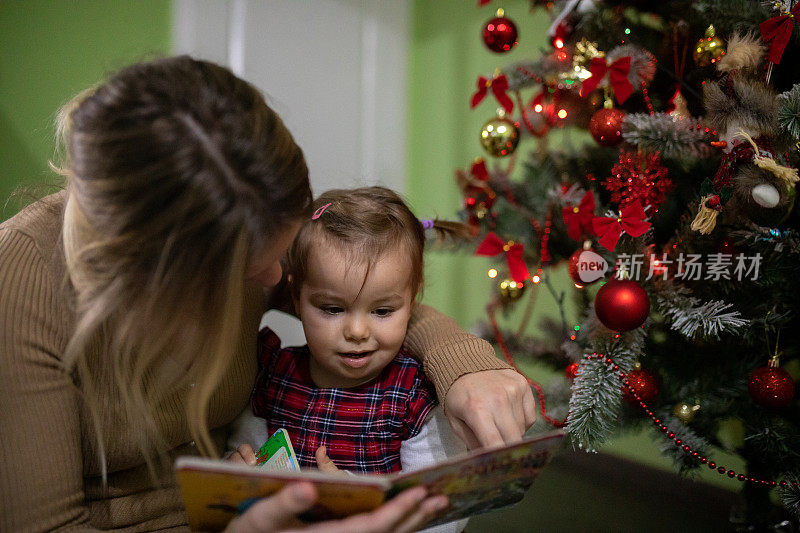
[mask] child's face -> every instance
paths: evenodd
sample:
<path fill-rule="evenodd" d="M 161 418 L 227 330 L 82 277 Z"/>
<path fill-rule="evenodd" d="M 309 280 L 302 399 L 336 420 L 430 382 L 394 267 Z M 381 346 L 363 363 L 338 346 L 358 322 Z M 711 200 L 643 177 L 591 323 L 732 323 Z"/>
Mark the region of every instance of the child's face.
<path fill-rule="evenodd" d="M 371 268 L 365 281 L 366 265 L 355 264 L 339 251 L 328 247 L 324 252 L 314 251 L 309 259 L 308 274 L 294 305 L 301 318 L 311 354 L 311 375 L 318 386 L 328 388 L 348 388 L 373 380 L 395 356 L 403 343 L 413 301 L 410 259 L 398 249 L 387 251 Z"/>

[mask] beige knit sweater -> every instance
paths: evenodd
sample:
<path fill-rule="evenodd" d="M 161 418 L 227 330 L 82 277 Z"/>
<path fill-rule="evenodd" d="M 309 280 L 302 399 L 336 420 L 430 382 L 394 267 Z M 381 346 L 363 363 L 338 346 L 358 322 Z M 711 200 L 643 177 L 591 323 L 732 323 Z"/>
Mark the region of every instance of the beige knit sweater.
<path fill-rule="evenodd" d="M 0 531 L 40 531 L 58 529 L 146 531 L 160 529 L 187 529 L 182 502 L 169 465 L 159 470 L 160 487 L 153 485 L 140 452 L 110 408 L 102 423 L 108 429 L 106 446 L 108 485 L 103 487 L 93 431 L 73 381 L 60 363 L 75 318 L 59 240 L 65 195 L 62 191 L 36 202 L 0 226 L 0 458 Z M 425 368 L 442 397 L 458 376 L 480 370 L 505 368 L 489 344 L 460 330 L 455 322 L 426 306 L 419 306 L 413 314 L 405 343 L 409 350 L 423 357 Z M 248 297 L 238 352 L 208 408 L 212 436 L 220 450 L 227 436 L 227 425 L 246 407 L 256 371 L 256 334 L 265 306 L 263 299 L 254 293 Z M 170 456 L 197 453 L 183 417 L 185 389 L 164 401 L 156 419 L 170 447 Z M 114 406 L 114 390 L 107 386 L 107 405 Z"/>

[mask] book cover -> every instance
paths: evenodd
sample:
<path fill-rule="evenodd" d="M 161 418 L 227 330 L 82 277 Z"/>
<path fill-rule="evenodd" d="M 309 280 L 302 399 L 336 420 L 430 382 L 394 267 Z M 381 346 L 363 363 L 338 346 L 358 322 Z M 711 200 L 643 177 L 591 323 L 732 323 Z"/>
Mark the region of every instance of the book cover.
<path fill-rule="evenodd" d="M 183 455 L 176 460 L 175 469 L 184 500 L 191 529 L 219 530 L 257 499 L 273 494 L 289 482 L 300 480 L 315 483 L 319 496 L 316 506 L 302 517 L 307 520 L 322 520 L 343 517 L 373 510 L 398 493 L 413 486 L 424 485 L 430 494 L 448 495 L 449 506 L 428 525 L 433 525 L 484 512 L 520 501 L 562 440 L 564 432 L 556 431 L 541 436 L 533 437 L 505 447 L 477 450 L 421 470 L 386 475 L 334 473 L 324 473 L 314 470 L 290 471 L 266 471 L 257 467 Z"/>

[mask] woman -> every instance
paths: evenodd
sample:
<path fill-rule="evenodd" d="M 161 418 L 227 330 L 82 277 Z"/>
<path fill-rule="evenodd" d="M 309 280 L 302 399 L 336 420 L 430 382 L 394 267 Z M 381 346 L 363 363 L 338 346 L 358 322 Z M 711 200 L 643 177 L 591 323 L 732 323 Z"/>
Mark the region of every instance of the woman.
<path fill-rule="evenodd" d="M 146 530 L 186 527 L 186 518 L 170 466 L 175 456 L 191 452 L 215 456 L 227 437 L 228 424 L 245 408 L 256 371 L 255 342 L 261 315 L 272 304 L 281 305 L 279 291 L 269 291 L 282 279 L 280 261 L 293 238 L 300 219 L 309 215 L 311 196 L 304 157 L 287 130 L 256 89 L 221 67 L 185 56 L 132 65 L 63 109 L 59 124 L 66 152 L 61 172 L 66 178 L 66 190 L 40 200 L 0 226 L 0 449 L 5 456 L 0 469 L 0 530 L 48 530 L 63 527 Z M 459 330 L 449 318 L 420 305 L 410 323 L 406 343 L 411 352 L 421 355 L 456 430 L 470 446 L 517 440 L 533 420 L 533 400 L 524 379 L 498 362 L 488 344 Z M 420 526 L 443 501 L 411 490 L 371 514 L 313 526 L 319 531 L 406 531 Z M 300 483 L 257 503 L 229 526 L 236 531 L 275 531 L 293 525 L 294 517 L 313 504 L 314 488 Z"/>

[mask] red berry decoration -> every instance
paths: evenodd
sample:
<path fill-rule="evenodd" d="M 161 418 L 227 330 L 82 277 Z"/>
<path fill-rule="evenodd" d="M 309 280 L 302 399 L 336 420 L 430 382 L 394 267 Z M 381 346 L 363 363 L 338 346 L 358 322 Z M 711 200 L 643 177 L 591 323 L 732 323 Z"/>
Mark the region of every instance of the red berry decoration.
<path fill-rule="evenodd" d="M 598 291 L 595 298 L 595 312 L 601 323 L 611 330 L 622 332 L 635 329 L 642 325 L 650 313 L 650 305 L 649 298 L 645 290 L 635 281 L 625 279 L 621 280 L 615 278 L 610 280 L 602 287 Z"/>
<path fill-rule="evenodd" d="M 656 398 L 660 390 L 660 386 L 656 376 L 641 368 L 632 370 L 627 376 L 628 384 L 623 387 L 623 399 L 630 404 L 634 404 L 638 403 L 637 394 L 643 403 L 648 403 Z M 634 389 L 635 393 L 630 392 L 630 388 Z"/>
<path fill-rule="evenodd" d="M 783 369 L 777 366 L 777 362 L 774 358 L 767 366 L 756 369 L 750 376 L 748 386 L 748 391 L 754 402 L 760 406 L 768 409 L 777 410 L 781 409 L 787 406 L 793 398 L 795 386 L 791 376 Z"/>
<path fill-rule="evenodd" d="M 495 17 L 486 22 L 482 35 L 484 41 L 487 47 L 494 52 L 499 53 L 509 52 L 517 43 L 517 30 L 515 25 L 511 20 L 504 16 L 504 10 L 498 9 Z"/>
<path fill-rule="evenodd" d="M 576 378 L 579 365 L 577 362 L 572 362 L 567 366 L 565 370 L 565 374 L 568 379 L 573 380 Z"/>
<path fill-rule="evenodd" d="M 618 144 L 622 141 L 622 123 L 625 116 L 624 112 L 618 109 L 612 108 L 604 108 L 595 112 L 591 118 L 589 124 L 589 130 L 595 140 L 602 146 L 614 146 Z"/>

